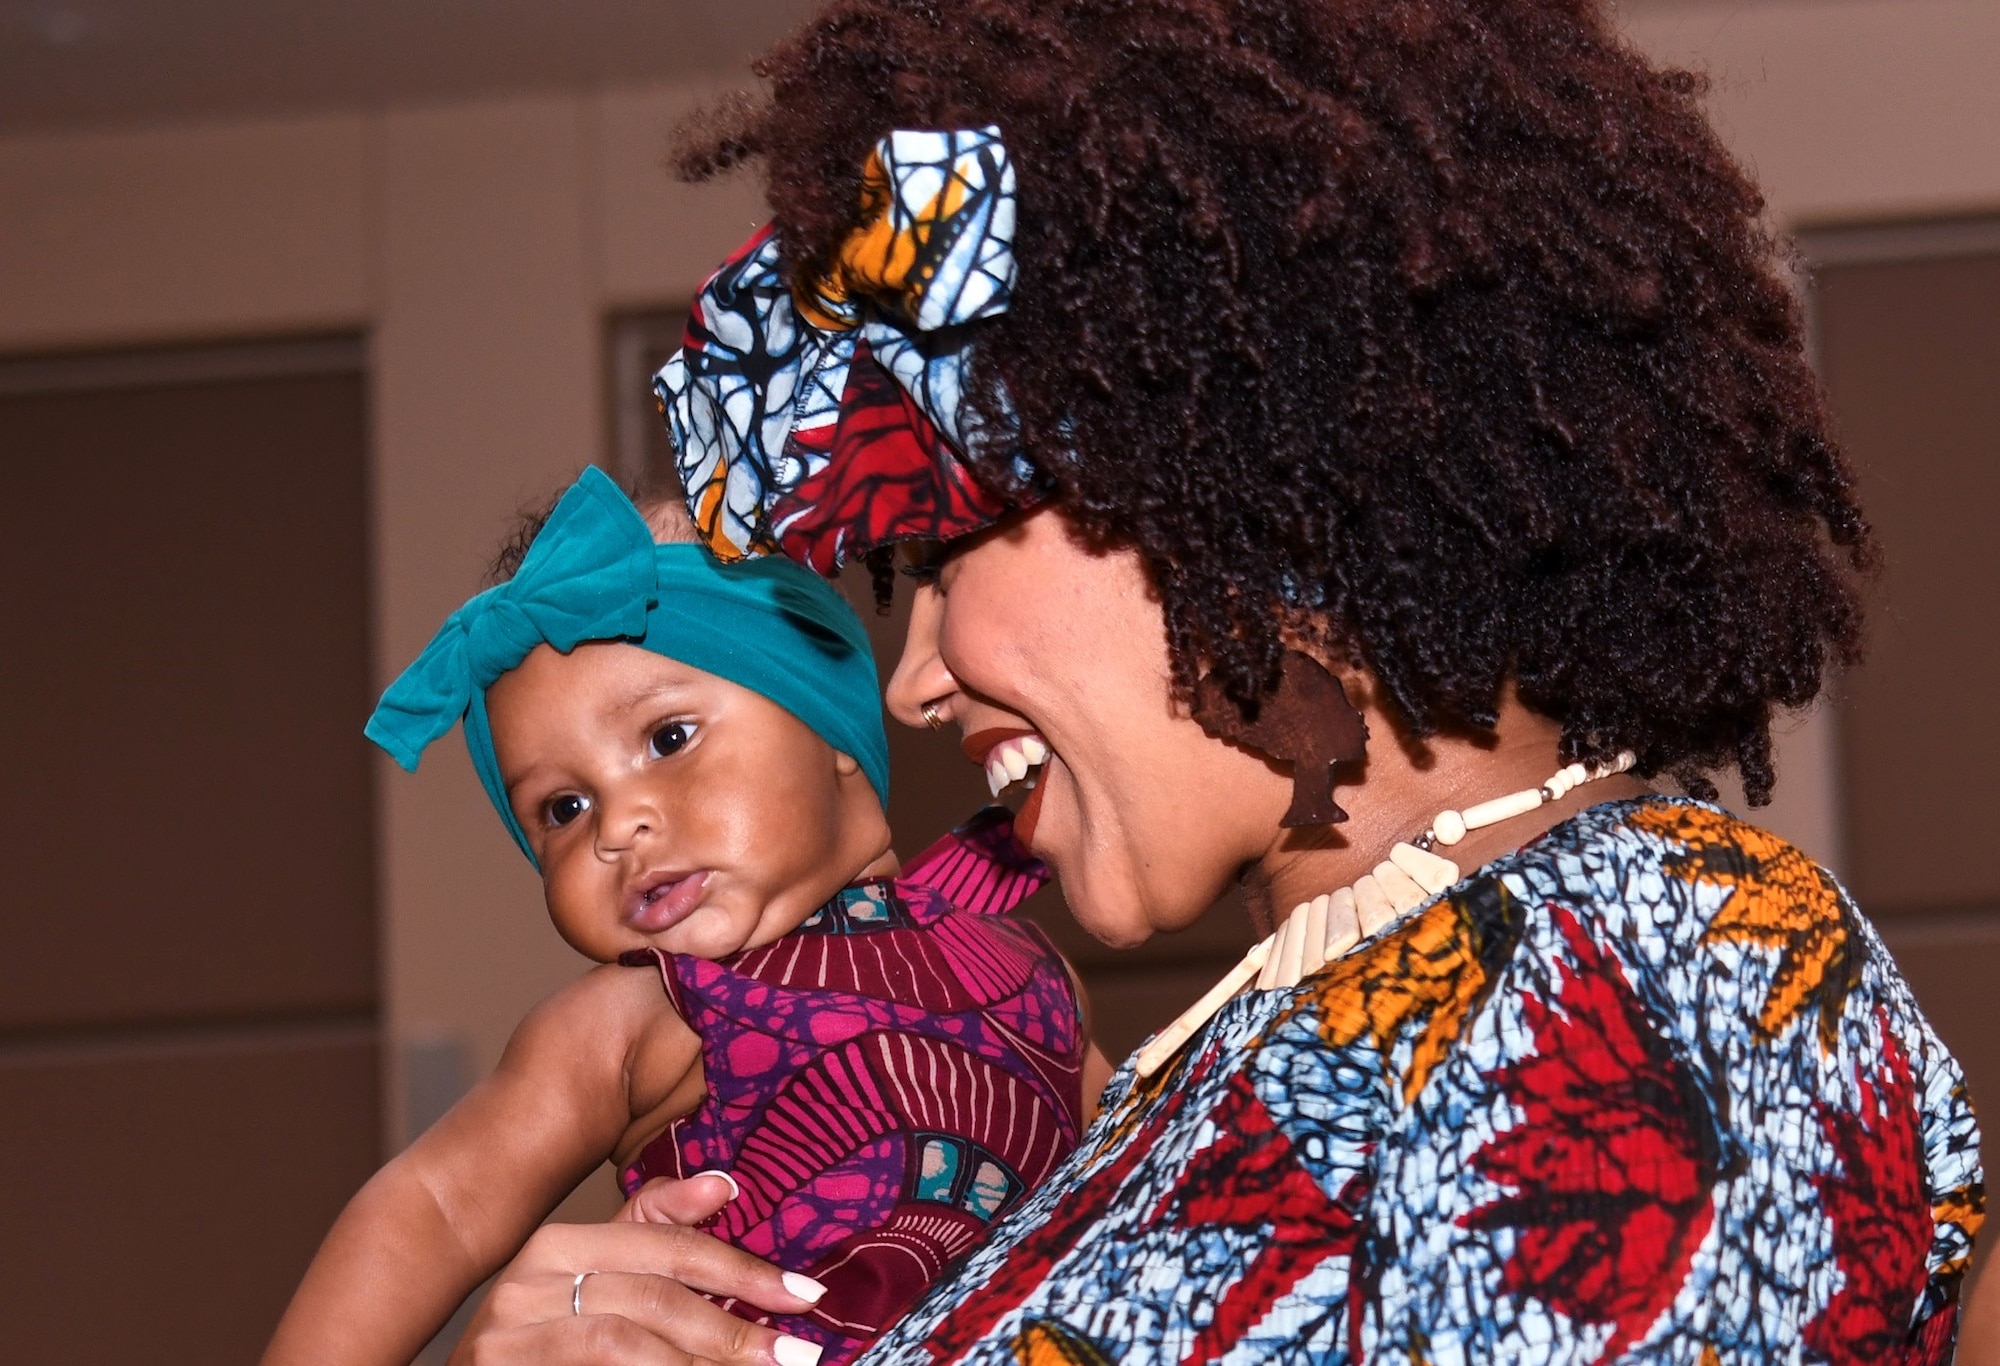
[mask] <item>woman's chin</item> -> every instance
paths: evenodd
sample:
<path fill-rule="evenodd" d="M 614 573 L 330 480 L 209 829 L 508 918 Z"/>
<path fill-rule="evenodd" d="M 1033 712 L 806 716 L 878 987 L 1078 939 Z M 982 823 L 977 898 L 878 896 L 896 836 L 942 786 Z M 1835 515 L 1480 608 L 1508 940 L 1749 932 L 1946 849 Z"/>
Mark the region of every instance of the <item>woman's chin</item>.
<path fill-rule="evenodd" d="M 1041 853 L 1059 883 L 1070 916 L 1095 939 L 1114 949 L 1137 948 L 1158 933 L 1176 933 L 1189 927 L 1209 912 L 1233 885 L 1233 873 L 1228 869 L 1217 870 L 1211 884 L 1208 870 L 1191 866 L 1164 869 L 1158 861 L 1134 857 L 1126 849 L 1086 847 L 1082 850 L 1057 850 Z"/>
<path fill-rule="evenodd" d="M 1093 938 L 1111 948 L 1121 950 L 1137 948 L 1148 940 L 1154 932 L 1134 907 L 1097 908 L 1086 900 L 1071 896 L 1065 884 L 1064 894 L 1073 919 Z"/>
<path fill-rule="evenodd" d="M 1115 949 L 1135 948 L 1151 938 L 1156 928 L 1148 915 L 1139 882 L 1128 863 L 1100 853 L 1067 858 L 1053 850 L 1043 854 L 1059 882 L 1068 911 L 1079 926 L 1097 940 Z"/>
<path fill-rule="evenodd" d="M 1115 949 L 1134 948 L 1149 939 L 1156 929 L 1147 915 L 1142 873 L 1144 862 L 1133 856 L 1130 837 L 1121 822 L 1091 821 L 1072 774 L 1052 757 L 1034 794 L 1039 798 L 1034 827 L 1033 852 L 1047 863 L 1059 884 L 1070 915 L 1090 936 Z"/>

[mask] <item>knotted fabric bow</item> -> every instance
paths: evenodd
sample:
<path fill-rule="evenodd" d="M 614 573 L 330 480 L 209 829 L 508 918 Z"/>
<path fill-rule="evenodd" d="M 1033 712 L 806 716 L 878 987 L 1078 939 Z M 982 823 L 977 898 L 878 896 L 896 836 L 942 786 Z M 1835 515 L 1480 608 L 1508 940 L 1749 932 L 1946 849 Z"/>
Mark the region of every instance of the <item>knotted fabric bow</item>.
<path fill-rule="evenodd" d="M 754 235 L 703 287 L 691 311 L 684 347 L 659 371 L 653 383 L 670 429 L 691 514 L 711 549 L 724 561 L 781 552 L 824 575 L 875 546 L 908 539 L 945 539 L 977 529 L 1040 497 L 1044 486 L 1020 450 L 1011 421 L 983 430 L 965 397 L 972 325 L 1004 313 L 1014 284 L 1015 174 L 996 127 L 973 130 L 894 132 L 878 143 L 864 169 L 862 224 L 844 243 L 828 278 L 785 285 L 777 242 L 768 226 Z M 995 492 L 974 481 L 962 458 L 974 448 L 1011 454 L 1014 488 Z"/>
<path fill-rule="evenodd" d="M 364 732 L 406 770 L 415 771 L 423 751 L 461 721 L 481 785 L 517 844 L 534 861 L 531 845 L 512 811 L 486 716 L 485 691 L 542 643 L 566 654 L 587 641 L 626 641 L 750 689 L 776 702 L 860 765 L 886 806 L 888 789 L 887 752 L 876 671 L 865 630 L 845 600 L 823 580 L 782 559 L 725 567 L 698 545 L 656 545 L 643 517 L 609 477 L 592 467 L 563 494 L 511 580 L 478 594 L 451 615 L 416 661 L 385 691 Z"/>

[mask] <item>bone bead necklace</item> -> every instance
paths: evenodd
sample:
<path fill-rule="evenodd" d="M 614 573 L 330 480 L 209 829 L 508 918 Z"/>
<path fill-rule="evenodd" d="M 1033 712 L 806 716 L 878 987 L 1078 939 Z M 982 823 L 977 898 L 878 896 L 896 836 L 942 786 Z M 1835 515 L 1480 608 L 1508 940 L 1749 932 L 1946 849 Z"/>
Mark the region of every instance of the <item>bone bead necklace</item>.
<path fill-rule="evenodd" d="M 1355 883 L 1297 905 L 1269 936 L 1251 948 L 1242 960 L 1205 995 L 1137 1052 L 1134 1068 L 1142 1080 L 1160 1070 L 1226 1002 L 1253 983 L 1261 990 L 1293 986 L 1456 883 L 1462 874 L 1455 863 L 1432 850 L 1459 844 L 1469 833 L 1523 815 L 1559 798 L 1583 784 L 1628 771 L 1637 760 L 1629 750 L 1601 765 L 1570 764 L 1539 785 L 1490 800 L 1464 810 L 1440 811 L 1422 836 L 1393 845 L 1387 858 Z"/>

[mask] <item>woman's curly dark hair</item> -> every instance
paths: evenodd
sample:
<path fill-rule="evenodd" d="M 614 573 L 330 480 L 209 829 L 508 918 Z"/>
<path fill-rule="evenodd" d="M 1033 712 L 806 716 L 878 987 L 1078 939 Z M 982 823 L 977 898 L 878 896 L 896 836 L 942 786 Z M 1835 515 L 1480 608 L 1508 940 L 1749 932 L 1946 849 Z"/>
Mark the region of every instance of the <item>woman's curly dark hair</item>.
<path fill-rule="evenodd" d="M 1251 707 L 1274 681 L 1290 631 L 1370 670 L 1415 733 L 1493 725 L 1504 686 L 1562 726 L 1564 760 L 1626 748 L 1705 795 L 1706 772 L 1734 762 L 1754 803 L 1771 791 L 1771 713 L 1815 698 L 1829 664 L 1857 656 L 1860 621 L 1852 575 L 1871 561 L 1871 539 L 1828 422 L 1759 193 L 1705 122 L 1695 75 L 1654 69 L 1619 40 L 1591 0 L 838 0 L 759 64 L 772 90 L 692 135 L 680 160 L 693 177 L 760 157 L 789 269 L 818 271 L 857 222 L 864 155 L 891 128 L 999 125 L 1018 168 L 1018 285 L 1010 312 L 986 327 L 974 362 L 975 400 L 991 414 L 1000 384 L 1012 398 L 1028 448 L 1084 534 L 1140 552 L 1163 598 L 1177 686 L 1185 698 L 1203 668 Z M 973 453 L 982 478 L 1005 482 L 1000 455 Z"/>

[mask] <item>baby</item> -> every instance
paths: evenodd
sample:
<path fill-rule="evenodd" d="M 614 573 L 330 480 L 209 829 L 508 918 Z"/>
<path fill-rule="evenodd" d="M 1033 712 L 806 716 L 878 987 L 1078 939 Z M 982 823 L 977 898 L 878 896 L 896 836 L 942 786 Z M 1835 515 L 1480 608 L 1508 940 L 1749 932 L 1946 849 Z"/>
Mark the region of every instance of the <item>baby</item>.
<path fill-rule="evenodd" d="M 784 1366 L 845 1360 L 902 1313 L 941 1269 L 1050 1172 L 1075 1142 L 1091 1090 L 1108 1070 L 1084 1036 L 1079 993 L 1067 967 L 1036 928 L 1003 916 L 1046 876 L 1012 840 L 1006 812 L 992 807 L 898 873 L 886 822 L 887 752 L 873 660 L 861 624 L 835 590 L 808 571 L 776 558 L 723 567 L 676 525 L 677 505 L 652 509 L 652 525 L 604 474 L 591 469 L 562 496 L 510 580 L 466 603 L 383 697 L 367 733 L 405 767 L 459 721 L 488 798 L 542 876 L 548 911 L 565 941 L 602 965 L 537 1007 L 516 1031 L 496 1071 L 358 1192 L 322 1246 L 264 1358 L 269 1363 L 405 1363 L 583 1177 L 609 1157 L 628 1195 L 650 1178 L 723 1171 L 737 1190 L 711 1231 L 781 1267 L 811 1312 L 774 1319 Z"/>

